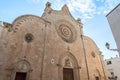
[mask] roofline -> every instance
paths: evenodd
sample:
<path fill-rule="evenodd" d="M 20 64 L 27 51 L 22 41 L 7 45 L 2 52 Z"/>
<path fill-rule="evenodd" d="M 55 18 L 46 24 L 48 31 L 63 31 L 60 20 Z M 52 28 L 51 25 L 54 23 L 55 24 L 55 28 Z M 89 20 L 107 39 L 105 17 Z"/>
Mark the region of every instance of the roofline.
<path fill-rule="evenodd" d="M 116 7 L 111 10 L 106 16 L 106 17 L 112 12 L 119 6 L 120 6 L 120 2 Z"/>

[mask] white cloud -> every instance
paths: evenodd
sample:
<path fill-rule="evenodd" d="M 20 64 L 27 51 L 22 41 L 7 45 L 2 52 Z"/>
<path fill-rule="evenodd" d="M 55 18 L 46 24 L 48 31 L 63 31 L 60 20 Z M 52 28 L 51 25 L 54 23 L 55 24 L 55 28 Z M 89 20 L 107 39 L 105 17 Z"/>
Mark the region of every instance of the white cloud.
<path fill-rule="evenodd" d="M 78 12 L 81 13 L 81 17 L 85 19 L 86 18 L 91 18 L 95 16 L 96 15 L 105 14 L 106 15 L 109 11 L 110 13 L 111 8 L 112 10 L 114 6 L 115 8 L 115 5 L 118 5 L 116 4 L 120 2 L 119 0 L 70 0 L 66 2 L 68 3 L 67 4 L 71 12 L 76 13 L 74 12 Z"/>
<path fill-rule="evenodd" d="M 66 5 L 68 6 L 70 11 L 74 14 L 75 13 L 80 17 L 83 19 L 88 19 L 89 17 L 89 19 L 94 17 L 95 15 L 99 15 L 103 14 L 105 15 L 109 12 L 119 3 L 120 3 L 120 1 L 118 0 L 27 0 L 28 2 L 33 3 L 37 3 L 37 4 L 41 3 L 41 2 L 45 4 L 47 1 L 52 1 L 51 4 L 52 2 L 52 7 L 55 9 L 61 9 L 61 8 L 64 4 L 68 4 Z"/>
<path fill-rule="evenodd" d="M 72 11 L 76 11 L 74 10 L 81 11 L 83 13 L 87 12 L 91 12 L 95 7 L 95 6 L 92 1 L 93 0 L 69 0 L 68 3 L 68 7 L 70 7 L 70 11 L 72 6 Z"/>
<path fill-rule="evenodd" d="M 39 3 L 41 1 L 39 0 L 31 0 L 35 3 Z"/>
<path fill-rule="evenodd" d="M 65 1 L 63 0 L 54 0 L 52 4 L 52 7 L 54 7 L 54 9 L 61 9 L 61 8 L 65 3 Z"/>
<path fill-rule="evenodd" d="M 96 6 L 93 1 L 94 0 L 69 0 L 67 3 L 67 4 L 69 8 L 69 10 L 73 13 L 78 12 L 81 14 L 79 16 L 83 19 L 84 18 L 85 20 L 85 18 L 89 19 L 93 17 L 96 11 Z"/>

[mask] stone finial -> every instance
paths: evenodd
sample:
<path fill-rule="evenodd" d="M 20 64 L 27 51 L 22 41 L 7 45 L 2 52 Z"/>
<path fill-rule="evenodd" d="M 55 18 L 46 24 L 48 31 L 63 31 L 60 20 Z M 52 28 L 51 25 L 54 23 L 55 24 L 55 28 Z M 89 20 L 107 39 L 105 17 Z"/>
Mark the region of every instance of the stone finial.
<path fill-rule="evenodd" d="M 68 10 L 67 4 L 66 6 L 65 4 L 62 8 L 62 10 Z"/>
<path fill-rule="evenodd" d="M 80 25 L 82 28 L 83 26 L 83 25 L 80 18 L 78 18 L 77 21 Z"/>
<path fill-rule="evenodd" d="M 77 22 L 81 23 L 81 19 L 79 18 L 78 17 Z"/>
<path fill-rule="evenodd" d="M 46 13 L 49 14 L 52 12 L 51 4 L 52 3 L 48 2 L 46 3 L 46 7 L 44 11 L 45 11 L 43 15 L 43 17 Z"/>
<path fill-rule="evenodd" d="M 45 4 L 47 5 L 45 6 L 50 8 L 51 7 L 51 3 L 49 2 L 48 2 Z"/>
<path fill-rule="evenodd" d="M 69 12 L 69 10 L 67 6 L 68 5 L 64 5 L 62 8 L 62 13 L 66 15 L 67 15 L 71 14 Z"/>

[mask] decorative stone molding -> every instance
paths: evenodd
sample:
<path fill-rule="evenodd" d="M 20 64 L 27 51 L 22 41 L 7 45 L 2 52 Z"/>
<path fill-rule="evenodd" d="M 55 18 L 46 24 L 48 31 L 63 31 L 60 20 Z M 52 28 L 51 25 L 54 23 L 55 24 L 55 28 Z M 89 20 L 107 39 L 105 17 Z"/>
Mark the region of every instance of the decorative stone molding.
<path fill-rule="evenodd" d="M 16 32 L 20 29 L 18 28 L 25 24 L 28 23 L 40 22 L 41 20 L 44 21 L 45 21 L 45 20 L 38 16 L 32 15 L 24 15 L 22 16 L 21 16 L 15 19 L 12 24 L 12 28 L 13 32 Z"/>
<path fill-rule="evenodd" d="M 59 36 L 65 41 L 69 43 L 71 43 L 75 41 L 77 37 L 77 32 L 74 26 L 68 22 L 67 21 L 61 20 L 60 22 L 59 20 L 57 24 L 56 22 L 56 30 Z"/>
<path fill-rule="evenodd" d="M 99 78 L 101 80 L 101 76 L 99 71 L 100 70 L 96 69 L 94 71 L 94 76 Z"/>
<path fill-rule="evenodd" d="M 34 39 L 34 37 L 31 33 L 27 33 L 25 36 L 25 41 L 29 43 L 33 41 L 32 40 Z"/>
<path fill-rule="evenodd" d="M 66 68 L 74 70 L 73 71 L 74 76 L 74 80 L 79 80 L 79 75 L 78 77 L 79 73 L 79 69 L 80 67 L 78 65 L 77 58 L 76 60 L 75 56 L 71 55 L 73 54 L 69 52 L 66 54 L 66 53 L 62 55 L 59 57 L 59 61 L 58 66 L 61 66 L 57 68 L 59 69 L 58 73 L 59 71 L 58 75 L 58 79 L 60 80 L 63 80 L 63 68 Z"/>
<path fill-rule="evenodd" d="M 65 61 L 64 66 L 67 67 L 72 67 L 72 64 L 69 58 L 66 58 Z"/>
<path fill-rule="evenodd" d="M 26 76 L 26 80 L 29 80 L 29 76 L 31 71 L 33 71 L 31 68 L 30 63 L 26 60 L 21 60 L 19 61 L 14 65 L 13 66 L 11 78 L 11 80 L 15 80 L 16 73 L 18 72 L 22 73 L 26 73 L 27 75 Z"/>

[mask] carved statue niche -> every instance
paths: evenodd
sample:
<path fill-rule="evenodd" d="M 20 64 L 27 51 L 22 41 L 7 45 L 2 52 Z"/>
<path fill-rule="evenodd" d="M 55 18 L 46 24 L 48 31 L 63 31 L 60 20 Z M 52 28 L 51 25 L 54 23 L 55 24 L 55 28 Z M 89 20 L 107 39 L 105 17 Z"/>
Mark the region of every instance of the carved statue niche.
<path fill-rule="evenodd" d="M 65 67 L 72 67 L 71 63 L 69 58 L 66 58 L 65 61 L 65 65 L 64 63 Z"/>

